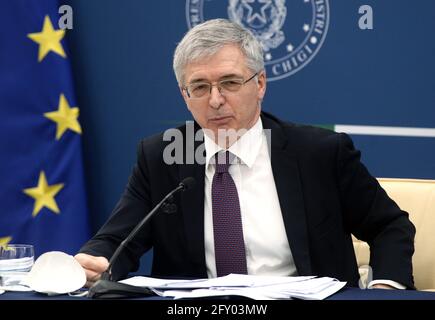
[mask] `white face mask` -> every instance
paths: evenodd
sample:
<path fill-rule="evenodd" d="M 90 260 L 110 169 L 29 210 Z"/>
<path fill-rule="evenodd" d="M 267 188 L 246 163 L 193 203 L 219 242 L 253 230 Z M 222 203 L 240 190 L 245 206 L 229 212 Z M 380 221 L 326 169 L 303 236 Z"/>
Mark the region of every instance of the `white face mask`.
<path fill-rule="evenodd" d="M 34 291 L 51 295 L 58 294 L 64 294 L 76 291 L 84 286 L 86 282 L 86 275 L 84 270 L 73 256 L 57 251 L 53 251 L 42 254 L 35 262 L 25 281 L 26 284 Z"/>

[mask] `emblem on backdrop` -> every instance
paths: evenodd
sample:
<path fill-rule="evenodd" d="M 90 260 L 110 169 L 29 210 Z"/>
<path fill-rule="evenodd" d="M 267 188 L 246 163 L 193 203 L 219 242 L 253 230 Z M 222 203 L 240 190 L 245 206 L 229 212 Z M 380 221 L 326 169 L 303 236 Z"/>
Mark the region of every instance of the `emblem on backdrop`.
<path fill-rule="evenodd" d="M 189 29 L 209 19 L 218 18 L 226 18 L 247 28 L 256 36 L 263 46 L 265 66 L 269 81 L 278 80 L 292 75 L 304 68 L 316 55 L 321 48 L 327 34 L 329 23 L 329 4 L 327 0 L 199 0 L 186 0 L 186 18 Z"/>

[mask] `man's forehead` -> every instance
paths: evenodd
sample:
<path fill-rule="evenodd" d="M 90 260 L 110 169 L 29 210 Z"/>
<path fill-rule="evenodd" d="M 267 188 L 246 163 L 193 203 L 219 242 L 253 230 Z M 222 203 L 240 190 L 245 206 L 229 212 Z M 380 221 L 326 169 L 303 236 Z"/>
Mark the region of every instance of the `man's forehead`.
<path fill-rule="evenodd" d="M 245 64 L 246 60 L 245 56 L 239 48 L 235 46 L 225 46 L 216 52 L 216 53 L 204 56 L 200 56 L 187 64 L 184 70 L 192 72 L 203 69 L 214 68 L 219 68 L 241 66 Z"/>
<path fill-rule="evenodd" d="M 208 81 L 215 80 L 219 81 L 220 80 L 230 79 L 237 78 L 243 78 L 243 73 L 241 72 L 236 72 L 232 71 L 227 73 L 222 73 L 221 75 L 213 77 L 213 76 L 206 75 L 201 73 L 195 74 L 188 77 L 188 79 L 190 83 L 195 82 Z"/>

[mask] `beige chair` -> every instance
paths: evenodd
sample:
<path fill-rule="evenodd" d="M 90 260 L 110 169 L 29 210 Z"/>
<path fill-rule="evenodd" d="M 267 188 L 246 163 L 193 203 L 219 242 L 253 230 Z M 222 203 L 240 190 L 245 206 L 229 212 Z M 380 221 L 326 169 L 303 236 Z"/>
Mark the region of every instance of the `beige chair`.
<path fill-rule="evenodd" d="M 415 252 L 413 258 L 413 272 L 415 285 L 418 290 L 428 290 L 435 291 L 435 180 L 400 179 L 386 178 L 379 178 L 378 180 L 387 193 L 399 206 L 403 210 L 408 212 L 410 219 L 416 227 L 415 246 Z M 361 267 L 369 264 L 369 246 L 364 242 L 353 237 L 353 243 L 362 279 L 367 272 L 367 268 Z"/>

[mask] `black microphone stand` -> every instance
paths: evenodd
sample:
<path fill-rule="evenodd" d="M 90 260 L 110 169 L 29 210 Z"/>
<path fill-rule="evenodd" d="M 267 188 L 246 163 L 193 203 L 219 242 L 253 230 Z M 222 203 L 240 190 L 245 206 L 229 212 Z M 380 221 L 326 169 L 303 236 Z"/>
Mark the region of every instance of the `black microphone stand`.
<path fill-rule="evenodd" d="M 100 279 L 88 290 L 88 298 L 118 298 L 140 296 L 154 295 L 154 292 L 148 288 L 135 286 L 113 281 L 112 276 L 112 268 L 119 255 L 126 246 L 134 237 L 138 232 L 153 216 L 163 205 L 172 200 L 175 193 L 189 189 L 194 183 L 194 179 L 190 177 L 183 180 L 176 189 L 173 190 L 160 201 L 152 210 L 130 233 L 121 243 L 114 253 L 109 261 L 109 265 L 106 271 L 102 272 Z"/>

